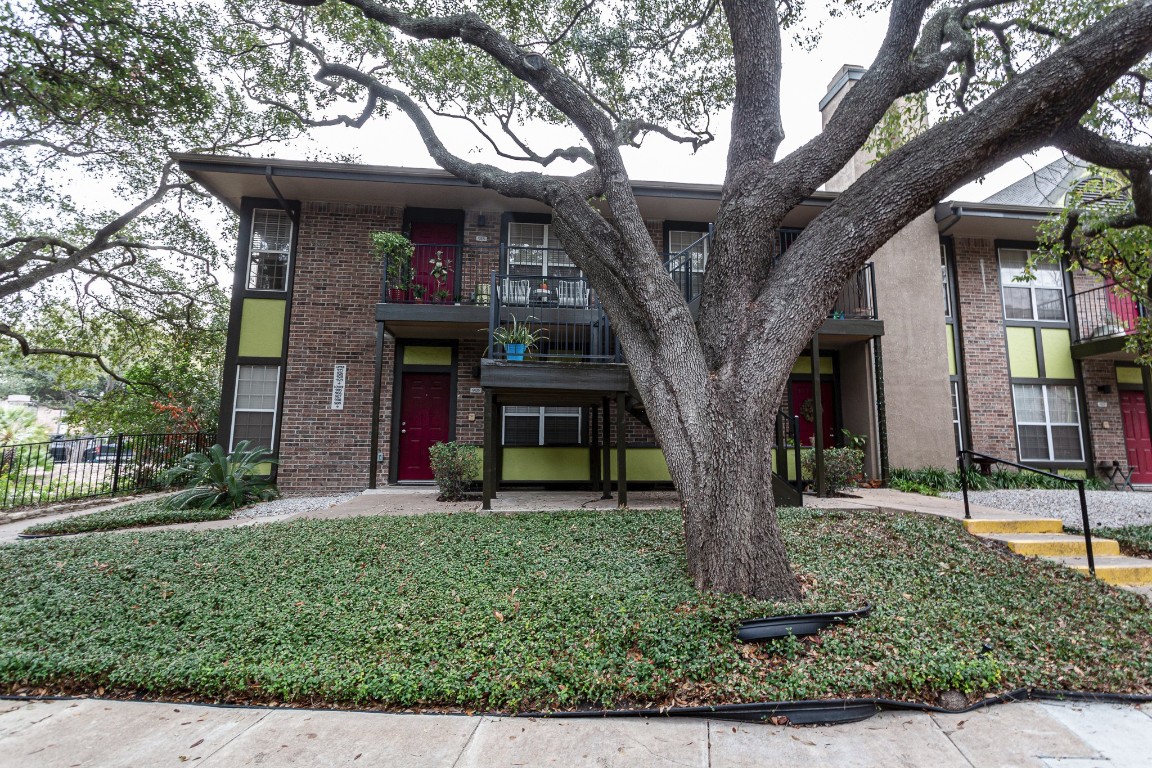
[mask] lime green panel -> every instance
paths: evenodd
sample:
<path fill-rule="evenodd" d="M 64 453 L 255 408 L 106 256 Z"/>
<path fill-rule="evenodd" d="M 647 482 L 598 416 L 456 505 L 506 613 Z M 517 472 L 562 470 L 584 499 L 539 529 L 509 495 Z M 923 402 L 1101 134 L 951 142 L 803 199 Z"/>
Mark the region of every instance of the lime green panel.
<path fill-rule="evenodd" d="M 805 355 L 798 358 L 792 369 L 792 373 L 796 375 L 807 374 L 812 374 L 811 355 Z M 822 375 L 833 375 L 833 360 L 829 357 L 821 356 L 820 361 L 820 371 Z"/>
<path fill-rule="evenodd" d="M 786 453 L 787 479 L 793 481 L 797 479 L 796 464 L 796 451 L 790 448 Z M 771 449 L 771 467 L 774 474 L 777 470 L 776 449 Z"/>
<path fill-rule="evenodd" d="M 1142 378 L 1141 369 L 1133 366 L 1116 366 L 1116 378 L 1118 383 L 1123 384 L 1127 384 L 1142 385 Z"/>
<path fill-rule="evenodd" d="M 243 299 L 238 355 L 244 357 L 280 358 L 282 354 L 284 323 L 286 301 L 279 299 Z"/>
<path fill-rule="evenodd" d="M 506 447 L 504 450 L 502 478 L 506 481 L 590 481 L 589 466 L 589 451 L 587 447 Z"/>
<path fill-rule="evenodd" d="M 1045 368 L 1045 374 L 1046 378 L 1069 379 L 1075 379 L 1075 372 L 1070 351 L 1070 331 L 1066 329 L 1052 328 L 1041 329 L 1041 337 L 1043 345 Z"/>
<path fill-rule="evenodd" d="M 1027 327 L 1008 327 L 1007 332 L 1008 352 L 1011 377 L 1016 378 L 1039 378 L 1039 373 L 1034 330 Z"/>
<path fill-rule="evenodd" d="M 627 471 L 627 477 L 629 481 L 644 481 L 667 482 L 671 480 L 662 451 L 658 448 L 629 448 L 626 453 Z M 610 453 L 611 471 L 611 477 L 614 481 L 617 477 L 616 452 L 614 448 Z"/>
<path fill-rule="evenodd" d="M 945 325 L 946 333 L 947 352 L 948 362 L 948 371 L 950 376 L 957 375 L 957 370 L 955 350 L 954 329 L 953 325 Z"/>
<path fill-rule="evenodd" d="M 405 346 L 402 363 L 406 365 L 441 366 L 452 366 L 452 351 L 450 347 L 444 346 Z"/>

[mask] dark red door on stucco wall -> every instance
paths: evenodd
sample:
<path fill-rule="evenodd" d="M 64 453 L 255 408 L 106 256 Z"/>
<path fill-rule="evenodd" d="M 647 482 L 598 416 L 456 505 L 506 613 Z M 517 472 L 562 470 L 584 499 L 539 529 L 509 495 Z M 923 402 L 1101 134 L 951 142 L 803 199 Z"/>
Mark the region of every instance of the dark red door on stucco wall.
<path fill-rule="evenodd" d="M 1152 440 L 1150 440 L 1149 429 L 1143 392 L 1123 390 L 1119 392 L 1127 455 L 1127 463 L 1133 471 L 1131 479 L 1132 483 L 1152 484 Z"/>
<path fill-rule="evenodd" d="M 397 477 L 398 481 L 424 481 L 433 479 L 428 452 L 429 447 L 437 441 L 446 442 L 450 440 L 450 373 L 404 373 L 402 381 L 402 389 L 399 430 Z"/>

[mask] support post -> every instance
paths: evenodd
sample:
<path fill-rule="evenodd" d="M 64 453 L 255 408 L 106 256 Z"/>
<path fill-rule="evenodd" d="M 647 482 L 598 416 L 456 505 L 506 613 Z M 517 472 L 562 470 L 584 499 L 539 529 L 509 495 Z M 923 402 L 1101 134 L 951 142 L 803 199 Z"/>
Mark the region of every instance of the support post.
<path fill-rule="evenodd" d="M 484 437 L 483 460 L 483 496 L 482 509 L 490 511 L 492 500 L 495 496 L 496 445 L 495 395 L 491 389 L 485 391 L 484 400 Z"/>
<path fill-rule="evenodd" d="M 824 447 L 822 398 L 820 359 L 819 333 L 813 335 L 811 343 L 811 349 L 814 415 L 814 464 L 816 491 L 818 497 L 826 497 L 827 491 L 823 453 Z"/>
<path fill-rule="evenodd" d="M 380 415 L 384 338 L 385 330 L 382 322 L 377 322 L 374 376 L 371 413 L 370 438 L 370 456 L 368 489 L 374 489 L 378 488 L 378 468 L 380 429 Z"/>
<path fill-rule="evenodd" d="M 1148 366 L 1142 366 L 1141 370 L 1143 394 L 1145 407 L 1150 433 L 1152 435 L 1152 369 Z"/>
<path fill-rule="evenodd" d="M 590 476 L 593 489 L 601 484 L 601 452 L 599 428 L 599 408 L 594 406 L 589 409 L 590 416 L 589 421 L 590 437 L 589 441 L 590 453 Z"/>
<path fill-rule="evenodd" d="M 627 482 L 626 455 L 625 392 L 618 392 L 616 398 L 616 435 L 618 507 L 627 507 Z"/>
<path fill-rule="evenodd" d="M 611 486 L 610 453 L 610 432 L 609 399 L 605 397 L 602 401 L 602 439 L 601 443 L 602 477 L 603 490 L 601 499 L 612 499 Z"/>

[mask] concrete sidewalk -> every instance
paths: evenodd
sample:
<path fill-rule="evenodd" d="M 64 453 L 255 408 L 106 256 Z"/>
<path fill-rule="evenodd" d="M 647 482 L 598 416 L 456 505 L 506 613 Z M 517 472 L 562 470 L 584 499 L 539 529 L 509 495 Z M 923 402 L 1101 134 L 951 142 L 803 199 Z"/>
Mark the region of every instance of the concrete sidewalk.
<path fill-rule="evenodd" d="M 973 768 L 1012 766 L 1047 768 L 1135 768 L 1152 765 L 1152 706 L 1027 703 L 1003 705 L 961 715 L 932 715 L 914 712 L 886 712 L 862 722 L 836 726 L 796 727 L 746 724 L 703 719 L 530 719 L 451 715 L 415 715 L 284 709 L 222 708 L 191 705 L 90 700 L 0 703 L 0 768 L 78 768 L 193 765 L 226 768 L 249 766 L 352 766 L 478 768 L 505 766 L 671 766 L 728 767 L 813 766 Z"/>

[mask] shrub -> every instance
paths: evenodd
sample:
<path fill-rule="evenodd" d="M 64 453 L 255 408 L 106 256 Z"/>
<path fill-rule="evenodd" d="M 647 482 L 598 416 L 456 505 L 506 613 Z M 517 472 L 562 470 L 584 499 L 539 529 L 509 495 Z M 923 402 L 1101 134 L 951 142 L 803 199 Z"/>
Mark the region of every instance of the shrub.
<path fill-rule="evenodd" d="M 835 493 L 857 484 L 863 478 L 864 452 L 860 448 L 828 448 L 823 451 L 825 477 L 828 493 Z M 802 473 L 805 478 L 815 478 L 815 449 L 802 449 L 801 454 Z"/>
<path fill-rule="evenodd" d="M 482 465 L 481 450 L 476 446 L 460 444 L 455 442 L 436 442 L 429 449 L 430 461 L 435 480 L 445 501 L 457 501 L 465 498 L 465 492 L 475 476 L 479 474 Z"/>
<path fill-rule="evenodd" d="M 1075 488 L 1072 484 L 1032 472 L 1009 470 L 995 470 L 989 475 L 982 474 L 975 467 L 965 471 L 969 489 L 977 491 L 1012 489 L 1046 489 L 1067 490 Z M 925 490 L 914 490 L 913 486 L 936 491 L 927 495 L 936 495 L 940 492 L 957 492 L 961 490 L 960 475 L 958 471 L 935 467 L 926 467 L 921 469 L 893 468 L 890 474 L 890 486 L 899 490 L 927 493 Z M 1090 490 L 1106 490 L 1109 486 L 1098 478 L 1086 478 L 1085 487 Z"/>
<path fill-rule="evenodd" d="M 261 447 L 251 447 L 249 441 L 242 441 L 231 454 L 225 454 L 222 446 L 214 445 L 205 453 L 190 453 L 174 467 L 166 471 L 164 477 L 166 484 L 186 484 L 188 488 L 169 499 L 168 504 L 175 509 L 183 509 L 191 507 L 208 508 L 228 505 L 234 509 L 249 503 L 275 497 L 276 489 L 267 476 L 264 467 L 276 463 L 269 450 Z"/>

